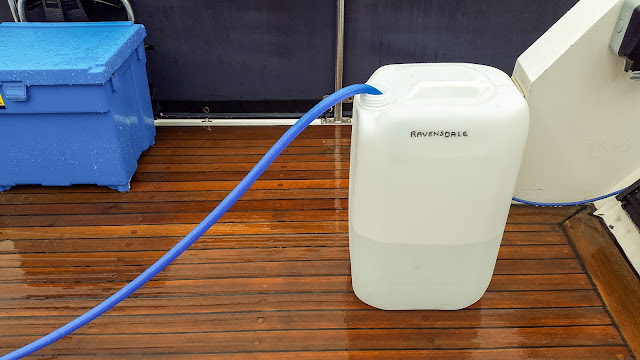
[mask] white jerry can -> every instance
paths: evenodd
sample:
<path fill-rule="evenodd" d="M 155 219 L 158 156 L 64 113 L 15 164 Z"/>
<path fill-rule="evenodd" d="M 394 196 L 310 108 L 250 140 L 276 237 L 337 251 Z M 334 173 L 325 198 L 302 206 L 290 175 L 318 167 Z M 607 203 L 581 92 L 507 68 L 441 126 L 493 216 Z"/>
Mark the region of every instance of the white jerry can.
<path fill-rule="evenodd" d="M 510 78 L 500 70 L 486 66 L 467 64 L 405 64 L 385 66 L 377 70 L 367 83 L 381 90 L 384 95 L 357 95 L 354 104 L 349 195 L 349 240 L 353 289 L 357 296 L 366 303 L 381 309 L 458 309 L 474 304 L 484 294 L 492 277 L 527 137 L 529 116 L 527 103 Z"/>

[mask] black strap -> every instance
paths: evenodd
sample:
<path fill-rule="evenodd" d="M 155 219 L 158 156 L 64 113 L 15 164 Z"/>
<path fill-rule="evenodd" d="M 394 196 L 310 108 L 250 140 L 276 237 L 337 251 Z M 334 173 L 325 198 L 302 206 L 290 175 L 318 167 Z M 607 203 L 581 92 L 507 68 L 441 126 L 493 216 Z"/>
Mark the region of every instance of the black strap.
<path fill-rule="evenodd" d="M 62 8 L 64 12 L 65 18 L 67 21 L 80 22 L 88 22 L 89 20 L 80 1 L 81 0 L 61 0 Z"/>
<path fill-rule="evenodd" d="M 88 22 L 89 20 L 83 7 L 80 0 L 42 0 L 45 13 L 46 20 L 50 22 L 61 22 L 65 21 L 80 22 Z"/>
<path fill-rule="evenodd" d="M 62 6 L 60 0 L 42 0 L 44 10 L 47 21 L 52 22 L 63 22 L 64 18 Z"/>

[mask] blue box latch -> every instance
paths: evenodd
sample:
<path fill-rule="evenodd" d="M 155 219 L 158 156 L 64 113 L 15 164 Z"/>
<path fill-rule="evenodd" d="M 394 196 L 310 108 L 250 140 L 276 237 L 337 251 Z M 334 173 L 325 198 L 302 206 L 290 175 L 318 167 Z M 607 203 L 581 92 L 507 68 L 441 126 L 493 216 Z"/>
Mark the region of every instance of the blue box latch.
<path fill-rule="evenodd" d="M 21 82 L 6 82 L 2 84 L 3 90 L 7 99 L 13 101 L 27 101 L 27 94 L 26 85 Z"/>

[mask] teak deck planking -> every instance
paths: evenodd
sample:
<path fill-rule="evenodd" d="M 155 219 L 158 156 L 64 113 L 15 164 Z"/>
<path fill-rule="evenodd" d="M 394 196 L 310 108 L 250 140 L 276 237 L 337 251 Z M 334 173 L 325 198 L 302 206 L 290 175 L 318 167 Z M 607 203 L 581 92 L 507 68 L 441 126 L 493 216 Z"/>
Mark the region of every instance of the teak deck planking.
<path fill-rule="evenodd" d="M 350 128 L 345 126 L 316 126 L 305 130 L 227 215 L 169 267 L 131 297 L 84 328 L 31 356 L 35 359 L 305 359 L 534 359 L 632 359 L 639 350 L 639 327 L 632 314 L 640 309 L 640 285 L 601 224 L 583 207 L 555 208 L 512 206 L 490 289 L 479 302 L 461 311 L 381 311 L 360 303 L 351 290 L 348 246 L 347 207 Z M 286 129 L 281 127 L 199 127 L 195 128 L 158 128 L 157 143 L 142 156 L 129 193 L 118 193 L 107 188 L 85 185 L 66 187 L 19 186 L 0 194 L 0 355 L 9 352 L 68 322 L 122 287 L 168 250 L 215 206 Z"/>

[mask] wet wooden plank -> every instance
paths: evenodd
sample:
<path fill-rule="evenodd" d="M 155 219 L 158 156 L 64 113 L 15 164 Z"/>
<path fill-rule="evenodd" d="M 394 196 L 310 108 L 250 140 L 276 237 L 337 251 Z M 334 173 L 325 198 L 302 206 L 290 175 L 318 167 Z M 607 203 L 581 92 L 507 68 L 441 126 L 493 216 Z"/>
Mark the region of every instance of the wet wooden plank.
<path fill-rule="evenodd" d="M 272 294 L 237 294 L 217 296 L 210 294 L 203 296 L 185 295 L 175 296 L 169 295 L 145 297 L 137 294 L 125 300 L 108 312 L 113 315 L 137 315 L 187 313 L 208 313 L 254 311 L 334 310 L 372 309 L 373 308 L 361 302 L 352 292 L 344 291 L 323 292 Z M 596 292 L 592 290 L 558 291 L 528 291 L 488 292 L 478 301 L 467 309 L 525 309 L 550 308 L 601 307 L 602 303 Z M 58 316 L 79 315 L 105 299 L 105 294 L 92 297 L 80 298 L 44 298 L 34 299 L 26 298 L 0 301 L 0 316 Z"/>
<path fill-rule="evenodd" d="M 406 360 L 417 360 L 430 359 L 453 360 L 465 359 L 484 360 L 558 359 L 569 360 L 633 360 L 626 346 L 612 346 L 564 347 L 541 347 L 537 348 L 525 347 L 513 348 L 448 350 L 366 350 L 273 352 L 227 353 L 222 354 L 216 353 L 187 354 L 173 353 L 169 355 L 159 354 L 148 354 L 145 358 L 156 360 L 200 360 L 204 358 L 208 359 L 249 360 L 270 360 L 274 359 L 289 360 L 308 360 L 313 359 L 336 360 L 385 360 L 389 359 Z M 98 360 L 102 359 L 139 360 L 139 355 L 104 355 L 97 356 L 87 355 L 65 355 L 64 359 L 73 360 Z M 33 357 L 37 359 L 52 359 L 49 355 Z"/>
<path fill-rule="evenodd" d="M 63 215 L 86 214 L 98 215 L 111 214 L 177 213 L 194 212 L 210 212 L 218 203 L 214 201 L 195 201 L 177 200 L 179 201 L 131 202 L 103 202 L 99 203 L 45 204 L 0 204 L 0 216 L 10 216 L 15 214 L 40 216 L 45 215 Z M 347 209 L 348 200 L 340 198 L 327 198 L 325 199 L 285 199 L 269 200 L 257 199 L 253 200 L 241 199 L 233 206 L 230 212 L 242 211 L 281 210 L 340 210 Z"/>
<path fill-rule="evenodd" d="M 631 268 L 598 218 L 590 215 L 588 211 L 583 211 L 564 223 L 567 233 L 575 246 L 590 275 L 621 330 L 632 351 L 636 354 L 640 354 L 640 280 Z"/>
<path fill-rule="evenodd" d="M 546 208 L 518 205 L 512 205 L 509 212 L 508 222 L 522 224 L 557 224 L 563 222 L 582 208 L 583 207 L 578 206 Z"/>
<path fill-rule="evenodd" d="M 321 261 L 280 261 L 196 264 L 175 264 L 154 277 L 159 280 L 254 277 L 259 277 L 267 275 L 276 277 L 287 276 L 312 276 L 341 275 L 345 276 L 350 274 L 349 260 L 331 260 Z M 1 268 L 0 273 L 0 282 L 48 283 L 55 282 L 94 282 L 127 281 L 132 279 L 144 271 L 148 265 L 108 266 L 95 266 L 90 266 L 18 267 Z M 575 259 L 536 259 L 534 260 L 497 260 L 494 273 L 503 275 L 582 274 L 579 261 Z"/>
<path fill-rule="evenodd" d="M 0 204 L 14 205 L 21 204 L 37 204 L 50 203 L 61 204 L 94 203 L 145 202 L 203 201 L 212 202 L 209 207 L 214 207 L 220 201 L 226 197 L 229 192 L 225 190 L 217 191 L 194 191 L 172 192 L 140 192 L 118 193 L 76 193 L 16 194 L 9 192 L 0 196 Z M 265 200 L 288 199 L 346 199 L 348 195 L 348 189 L 319 189 L 257 190 L 251 189 L 243 195 L 243 200 Z"/>
<path fill-rule="evenodd" d="M 347 246 L 307 247 L 291 247 L 282 248 L 275 247 L 247 248 L 187 249 L 173 264 L 190 264 L 197 263 L 201 264 L 239 262 L 288 261 L 349 260 L 349 250 Z M 163 255 L 165 250 L 155 251 L 75 252 L 64 253 L 60 251 L 53 253 L 8 253 L 0 254 L 0 268 L 19 267 L 24 269 L 33 267 L 72 266 L 117 266 L 150 265 Z M 576 256 L 568 245 L 528 246 L 501 246 L 498 255 L 498 260 L 549 259 L 572 259 Z"/>
<path fill-rule="evenodd" d="M 144 224 L 174 224 L 197 223 L 207 216 L 210 212 L 182 212 L 176 213 L 167 211 L 162 213 L 100 214 L 100 216 L 90 215 L 10 215 L 0 216 L 0 227 L 19 227 L 42 226 L 52 227 L 71 226 L 123 225 Z M 220 223 L 229 222 L 256 222 L 285 221 L 292 222 L 308 220 L 321 221 L 348 221 L 348 209 L 308 210 L 296 210 L 244 211 L 230 211 L 219 220 Z M 508 220 L 510 224 L 531 224 L 531 221 L 523 221 L 515 214 Z M 543 224 L 557 224 L 542 216 L 537 219 Z M 536 215 L 524 215 L 528 218 L 534 218 Z"/>
<path fill-rule="evenodd" d="M 189 224 L 130 225 L 112 226 L 78 226 L 56 227 L 24 227 L 8 228 L 0 231 L 0 240 L 39 239 L 101 238 L 124 237 L 136 238 L 141 237 L 166 236 L 185 236 L 195 227 L 196 222 Z M 325 234 L 344 233 L 348 232 L 348 221 L 328 221 L 286 222 L 276 221 L 274 222 L 239 223 L 217 223 L 206 233 L 210 235 L 263 234 L 278 235 L 276 234 Z M 507 224 L 505 231 L 556 231 L 559 226 L 550 224 Z"/>
<path fill-rule="evenodd" d="M 251 139 L 277 139 L 288 130 L 289 126 L 236 127 L 230 126 L 222 127 L 157 127 L 156 139 L 161 140 L 173 139 L 178 140 L 186 138 L 193 139 L 238 139 L 242 140 Z M 351 126 L 311 126 L 301 133 L 298 138 L 303 139 L 310 138 L 315 139 L 334 138 L 338 137 L 343 138 L 349 138 L 351 135 Z"/>
<path fill-rule="evenodd" d="M 496 347 L 577 346 L 623 345 L 614 326 L 568 326 L 563 327 L 501 328 L 455 329 L 362 329 L 269 331 L 259 332 L 215 332 L 206 334 L 206 339 L 200 334 L 180 334 L 74 335 L 61 342 L 57 342 L 42 350 L 39 354 L 56 354 L 72 348 L 74 354 L 91 354 L 107 352 L 111 354 L 125 354 L 138 351 L 148 354 L 162 354 L 168 352 L 185 352 L 194 353 L 215 351 L 220 352 L 342 350 L 348 347 L 356 349 L 458 349 Z M 35 336 L 0 336 L 0 351 L 7 351 L 20 344 L 35 340 Z"/>
<path fill-rule="evenodd" d="M 141 157 L 138 163 L 141 164 L 206 164 L 229 163 L 256 163 L 264 156 L 260 154 L 252 155 L 248 154 L 244 155 L 231 154 L 201 155 L 186 154 L 182 155 L 161 155 L 157 153 Z M 322 154 L 282 154 L 275 159 L 273 163 L 306 162 L 348 162 L 350 154 L 343 151 L 338 153 L 334 152 Z"/>
<path fill-rule="evenodd" d="M 56 226 L 122 224 L 141 223 L 156 223 L 162 221 L 170 221 L 174 222 L 182 216 L 192 216 L 187 213 L 201 213 L 193 216 L 202 216 L 209 213 L 216 203 L 201 201 L 180 201 L 176 202 L 98 203 L 94 204 L 8 204 L 0 205 L 0 226 Z M 342 217 L 336 220 L 347 220 L 347 199 L 293 199 L 268 201 L 260 200 L 240 200 L 229 212 L 227 216 L 241 217 L 240 211 L 249 216 L 260 211 L 271 211 L 273 217 L 282 220 L 294 219 L 304 214 L 304 219 L 322 220 L 322 214 L 337 213 Z M 531 211 L 529 207 L 515 206 L 511 209 L 507 222 L 511 224 L 557 224 L 570 216 L 573 212 L 569 211 L 548 214 L 542 211 Z M 92 216 L 83 217 L 70 215 L 84 215 L 82 214 L 101 215 L 100 217 Z M 316 210 L 319 218 L 311 216 Z M 106 222 L 109 217 L 114 219 Z"/>
<path fill-rule="evenodd" d="M 12 228 L 6 229 L 0 233 L 0 240 L 28 239 L 93 238 L 129 237 L 131 238 L 161 236 L 183 236 L 187 234 L 195 227 L 195 223 L 191 224 L 132 225 L 112 226 L 97 226 L 85 227 L 81 226 L 69 227 L 40 227 Z M 336 222 L 325 221 L 323 222 L 275 222 L 253 223 L 218 223 L 209 231 L 209 235 L 264 234 L 297 234 L 320 233 L 328 234 L 337 233 L 343 233 L 347 231 L 347 221 Z"/>
<path fill-rule="evenodd" d="M 81 226 L 124 225 L 182 224 L 197 224 L 209 214 L 209 212 L 167 213 L 122 214 L 82 215 L 4 216 L 0 218 L 0 226 L 23 227 L 45 226 L 50 227 Z M 299 222 L 311 219 L 315 221 L 348 221 L 347 210 L 335 210 L 298 210 L 286 211 L 282 210 L 268 211 L 237 211 L 227 212 L 217 223 L 253 223 L 282 221 Z"/>
<path fill-rule="evenodd" d="M 246 155 L 263 156 L 275 142 L 275 138 L 273 143 L 260 146 L 256 146 L 252 143 L 246 144 L 246 146 L 240 148 L 236 147 L 232 148 L 209 148 L 211 147 L 197 148 L 169 147 L 153 147 L 144 152 L 142 156 L 209 156 L 228 155 L 232 156 L 241 155 Z M 282 155 L 315 155 L 342 154 L 348 157 L 350 153 L 350 145 L 316 146 L 297 146 L 291 145 L 282 152 Z"/>
<path fill-rule="evenodd" d="M 247 171 L 220 171 L 216 172 L 210 171 L 204 171 L 202 172 L 150 172 L 146 173 L 136 172 L 132 179 L 132 183 L 153 181 L 158 182 L 163 182 L 204 181 L 224 181 L 229 180 L 236 181 L 240 181 L 247 175 Z M 268 179 L 272 180 L 281 179 L 299 180 L 312 179 L 323 179 L 327 180 L 342 179 L 348 179 L 349 169 L 323 170 L 267 170 L 261 175 L 261 179 Z"/>
<path fill-rule="evenodd" d="M 185 139 L 173 140 L 167 139 L 169 140 L 159 141 L 153 147 L 160 148 L 168 147 L 172 148 L 176 147 L 185 148 L 241 148 L 246 146 L 248 141 L 247 139 L 221 139 L 209 140 L 211 139 L 199 140 Z M 342 146 L 350 144 L 350 138 L 330 138 L 308 139 L 303 138 L 294 140 L 291 144 L 291 146 L 317 146 L 321 147 L 332 146 Z M 271 147 L 278 138 L 273 139 L 251 139 L 249 145 L 256 147 L 257 146 L 262 146 Z"/>
<path fill-rule="evenodd" d="M 131 191 L 140 192 L 169 191 L 216 191 L 225 190 L 229 191 L 237 186 L 238 181 L 183 181 L 181 182 L 153 182 L 133 183 Z M 335 179 L 331 181 L 324 179 L 292 180 L 257 180 L 251 187 L 251 189 L 271 190 L 276 189 L 331 189 L 348 188 L 348 179 Z M 53 187 L 33 186 L 20 186 L 15 189 L 11 189 L 10 194 L 47 194 L 57 189 Z M 72 193 L 106 193 L 115 194 L 113 190 L 105 187 L 90 185 L 79 185 L 72 188 Z M 64 188 L 58 188 L 59 191 Z"/>
<path fill-rule="evenodd" d="M 280 277 L 232 278 L 214 278 L 190 280 L 151 280 L 132 296 L 197 295 L 226 295 L 246 293 L 318 292 L 352 291 L 350 276 L 332 276 L 296 277 L 292 276 Z M 2 284 L 3 291 L 0 295 L 0 300 L 5 299 L 35 298 L 50 297 L 66 298 L 75 297 L 90 297 L 113 293 L 125 285 L 125 282 L 93 283 L 57 283 L 6 283 Z M 583 274 L 510 275 L 503 275 L 495 274 L 492 279 L 487 291 L 537 291 L 560 290 L 587 290 L 592 288 L 588 278 Z"/>
<path fill-rule="evenodd" d="M 224 163 L 204 164 L 200 163 L 192 164 L 139 164 L 137 172 L 183 172 L 187 171 L 191 172 L 210 171 L 250 171 L 255 165 L 254 161 L 245 163 Z M 272 170 L 344 170 L 349 169 L 350 164 L 348 159 L 343 159 L 348 161 L 336 162 L 301 162 L 273 163 L 268 167 Z"/>
<path fill-rule="evenodd" d="M 610 319 L 605 309 L 601 307 L 585 308 L 525 309 L 500 309 L 447 311 L 383 311 L 370 309 L 364 310 L 325 310 L 297 311 L 293 314 L 288 311 L 267 312 L 261 311 L 222 313 L 177 314 L 138 316 L 104 315 L 85 327 L 77 331 L 76 334 L 145 334 L 215 332 L 228 331 L 265 331 L 312 328 L 317 329 L 374 329 L 478 328 L 529 327 L 588 325 L 610 325 Z M 3 320 L 6 327 L 0 328 L 0 336 L 34 335 L 38 332 L 50 332 L 72 320 L 73 316 L 49 316 L 47 317 L 9 317 Z"/>
<path fill-rule="evenodd" d="M 177 243 L 182 237 L 178 236 L 163 236 L 159 237 L 141 237 L 133 239 L 126 237 L 94 239 L 67 239 L 41 240 L 33 239 L 11 240 L 0 240 L 0 254 L 19 253 L 23 254 L 32 253 L 53 253 L 90 252 L 103 251 L 107 252 L 128 251 L 144 251 L 167 250 Z M 312 247 L 340 247 L 348 246 L 348 233 L 338 233 L 329 235 L 322 234 L 236 235 L 218 236 L 205 235 L 193 244 L 190 249 L 261 248 Z M 566 237 L 561 232 L 506 232 L 503 237 L 502 246 L 521 245 L 563 245 L 568 243 Z M 520 254 L 529 248 L 520 248 Z M 570 251 L 565 247 L 557 249 L 565 250 Z M 518 251 L 518 249 L 512 249 L 507 251 Z"/>

